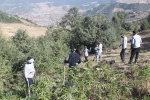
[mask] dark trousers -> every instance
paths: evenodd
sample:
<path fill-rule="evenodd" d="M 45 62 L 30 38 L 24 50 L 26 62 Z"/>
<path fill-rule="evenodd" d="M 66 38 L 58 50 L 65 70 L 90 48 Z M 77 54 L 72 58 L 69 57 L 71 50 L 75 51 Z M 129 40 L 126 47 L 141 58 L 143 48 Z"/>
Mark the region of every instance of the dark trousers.
<path fill-rule="evenodd" d="M 88 60 L 88 56 L 85 56 L 85 62 L 89 61 Z"/>
<path fill-rule="evenodd" d="M 28 93 L 30 89 L 30 93 L 32 93 L 32 90 L 31 85 L 34 84 L 34 83 L 32 78 L 28 78 L 28 82 L 26 79 L 27 92 Z M 28 85 L 29 83 L 29 87 Z"/>
<path fill-rule="evenodd" d="M 134 57 L 136 55 L 135 59 L 135 63 L 137 63 L 138 58 L 140 50 L 140 48 L 132 48 L 131 53 L 130 59 L 129 63 L 131 64 Z"/>
<path fill-rule="evenodd" d="M 124 49 L 122 49 L 120 53 L 121 61 L 124 62 L 125 60 L 125 54 L 126 48 Z"/>

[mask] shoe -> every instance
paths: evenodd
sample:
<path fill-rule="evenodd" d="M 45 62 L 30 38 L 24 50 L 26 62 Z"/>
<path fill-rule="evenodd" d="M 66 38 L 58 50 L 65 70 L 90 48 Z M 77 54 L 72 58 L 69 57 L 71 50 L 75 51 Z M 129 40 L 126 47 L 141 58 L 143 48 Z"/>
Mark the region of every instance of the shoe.
<path fill-rule="evenodd" d="M 137 62 L 134 63 L 137 65 Z"/>
<path fill-rule="evenodd" d="M 130 65 L 131 65 L 131 62 L 127 63 Z"/>

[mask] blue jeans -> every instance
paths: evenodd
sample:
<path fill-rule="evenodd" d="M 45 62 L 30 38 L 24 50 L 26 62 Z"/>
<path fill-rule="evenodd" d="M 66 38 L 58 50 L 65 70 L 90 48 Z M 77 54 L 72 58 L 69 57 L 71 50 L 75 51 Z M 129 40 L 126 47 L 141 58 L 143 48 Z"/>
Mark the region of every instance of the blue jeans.
<path fill-rule="evenodd" d="M 33 83 L 34 85 L 33 79 L 32 78 L 28 78 L 28 82 L 26 79 L 27 91 L 28 94 L 29 90 L 27 89 L 30 89 L 30 93 L 32 93 L 32 88 L 30 87 Z M 28 86 L 29 84 L 29 88 Z"/>

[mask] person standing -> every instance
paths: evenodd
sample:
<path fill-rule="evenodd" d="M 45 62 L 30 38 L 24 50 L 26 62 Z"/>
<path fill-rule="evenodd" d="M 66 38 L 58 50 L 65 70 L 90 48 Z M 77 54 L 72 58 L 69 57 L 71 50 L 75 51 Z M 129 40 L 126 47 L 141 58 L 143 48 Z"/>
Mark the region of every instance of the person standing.
<path fill-rule="evenodd" d="M 66 62 L 64 63 L 69 63 L 69 67 L 72 68 L 73 68 L 79 64 L 81 63 L 81 59 L 79 54 L 75 52 L 76 50 L 77 49 L 72 49 L 71 52 L 73 52 L 69 55 L 69 59 L 64 61 Z"/>
<path fill-rule="evenodd" d="M 103 46 L 101 42 L 100 42 L 98 46 L 98 53 L 97 58 L 97 62 L 99 61 L 99 57 L 101 62 L 102 60 L 102 48 Z"/>
<path fill-rule="evenodd" d="M 94 62 L 96 58 L 97 60 L 98 52 L 98 45 L 97 43 L 95 49 L 94 47 L 95 52 L 95 56 L 93 60 Z"/>
<path fill-rule="evenodd" d="M 131 64 L 134 57 L 136 54 L 135 61 L 134 63 L 137 64 L 137 62 L 139 54 L 142 41 L 142 40 L 140 35 L 137 35 L 136 31 L 133 31 L 133 34 L 131 43 L 132 49 L 131 47 L 132 51 L 131 49 L 131 54 L 129 62 L 129 64 Z"/>
<path fill-rule="evenodd" d="M 26 81 L 27 86 L 27 90 L 30 97 L 30 93 L 32 93 L 32 89 L 31 86 L 34 82 L 33 83 L 33 78 L 35 74 L 34 61 L 34 59 L 30 57 L 29 58 L 28 56 L 27 61 L 24 68 L 24 73 Z"/>
<path fill-rule="evenodd" d="M 119 46 L 122 46 L 122 51 L 121 49 L 120 55 L 122 63 L 126 62 L 125 61 L 125 53 L 127 46 L 127 38 L 122 32 L 120 35 L 122 39 L 123 37 L 122 44 Z"/>
<path fill-rule="evenodd" d="M 88 54 L 91 50 L 91 47 L 90 50 L 86 48 L 88 47 L 86 45 L 84 48 L 84 53 L 85 61 L 83 62 L 87 62 L 88 60 Z"/>

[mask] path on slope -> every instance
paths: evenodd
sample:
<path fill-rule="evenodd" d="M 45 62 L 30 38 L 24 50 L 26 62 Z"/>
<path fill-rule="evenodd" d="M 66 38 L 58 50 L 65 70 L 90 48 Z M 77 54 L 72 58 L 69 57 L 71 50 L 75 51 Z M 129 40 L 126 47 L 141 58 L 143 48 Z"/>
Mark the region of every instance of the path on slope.
<path fill-rule="evenodd" d="M 135 65 L 141 67 L 147 64 L 150 64 L 150 31 L 144 31 L 138 34 L 142 37 L 143 44 L 142 42 L 141 48 L 141 51 L 139 57 L 138 63 L 139 64 Z M 130 43 L 128 43 L 128 47 L 126 51 L 126 57 L 125 64 L 121 63 L 120 56 L 120 54 L 121 48 L 115 49 L 116 50 L 111 50 L 108 52 L 103 52 L 102 57 L 103 61 L 110 61 L 115 60 L 115 62 L 118 66 L 119 67 L 130 67 L 130 65 L 128 65 L 128 64 L 130 57 L 131 52 L 130 49 Z M 97 65 L 98 65 L 99 62 L 94 62 L 92 61 L 94 57 L 95 56 L 89 56 L 89 62 L 91 62 L 93 67 Z M 80 66 L 85 66 L 86 63 L 84 63 L 82 62 Z M 131 36 L 128 36 L 128 40 L 129 40 Z M 84 57 L 82 57 L 82 61 L 84 61 Z"/>

